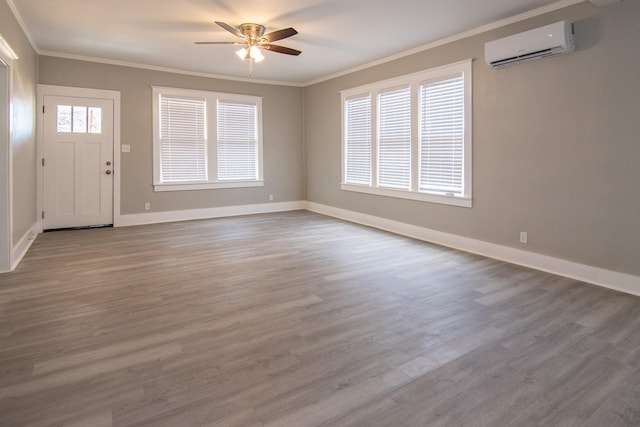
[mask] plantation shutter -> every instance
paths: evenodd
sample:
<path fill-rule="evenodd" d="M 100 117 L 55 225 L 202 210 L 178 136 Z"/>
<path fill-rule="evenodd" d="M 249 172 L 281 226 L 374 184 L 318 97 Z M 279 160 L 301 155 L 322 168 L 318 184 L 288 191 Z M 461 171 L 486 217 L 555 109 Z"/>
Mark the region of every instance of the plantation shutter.
<path fill-rule="evenodd" d="M 346 100 L 345 125 L 345 183 L 371 185 L 371 152 L 372 140 L 371 117 L 371 99 L 370 95 L 360 97 Z"/>
<path fill-rule="evenodd" d="M 454 195 L 464 195 L 464 77 L 461 75 L 457 77 L 425 84 L 420 87 L 420 154 L 420 174 L 419 191 L 438 192 Z"/>
<path fill-rule="evenodd" d="M 254 180 L 258 178 L 258 142 L 257 119 L 257 104 L 222 101 L 218 101 L 217 123 L 218 175 L 218 180 Z"/>
<path fill-rule="evenodd" d="M 378 186 L 385 187 L 410 190 L 411 180 L 411 98 L 410 87 L 403 88 L 386 91 L 379 94 L 378 163 Z"/>
<path fill-rule="evenodd" d="M 206 103 L 204 99 L 172 96 L 160 96 L 160 178 L 162 182 L 207 181 L 206 154 L 206 126 L 205 121 L 206 113 Z"/>

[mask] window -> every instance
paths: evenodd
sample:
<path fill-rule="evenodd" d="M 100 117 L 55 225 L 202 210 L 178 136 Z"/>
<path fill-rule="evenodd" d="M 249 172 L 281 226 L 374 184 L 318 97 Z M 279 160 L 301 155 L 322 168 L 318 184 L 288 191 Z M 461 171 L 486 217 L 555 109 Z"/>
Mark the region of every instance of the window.
<path fill-rule="evenodd" d="M 343 190 L 470 207 L 472 203 L 471 180 L 471 72 L 472 68 L 471 59 L 454 64 L 348 90 L 342 92 L 343 115 L 343 177 L 341 186 Z"/>
<path fill-rule="evenodd" d="M 427 83 L 420 85 L 419 99 L 420 105 L 420 159 L 419 190 L 424 192 L 441 193 L 461 196 L 464 192 L 464 142 L 465 136 L 464 103 L 464 77 L 458 76 Z"/>
<path fill-rule="evenodd" d="M 154 175 L 154 191 L 169 191 L 263 186 L 262 157 L 262 114 L 260 97 L 158 87 L 153 87 Z"/>
<path fill-rule="evenodd" d="M 86 133 L 101 134 L 101 115 L 102 109 L 98 107 L 74 106 L 66 105 L 57 105 L 57 132 L 64 133 Z"/>
<path fill-rule="evenodd" d="M 383 187 L 410 190 L 411 134 L 411 98 L 410 87 L 403 88 L 380 92 L 378 96 L 379 117 L 378 122 L 378 186 Z"/>
<path fill-rule="evenodd" d="M 206 152 L 206 130 L 205 126 L 206 106 L 205 99 L 191 98 L 175 96 L 160 96 L 160 131 L 159 136 L 160 150 L 160 182 L 188 182 L 207 181 Z"/>
<path fill-rule="evenodd" d="M 218 180 L 240 180 L 245 179 L 253 180 L 257 179 L 258 139 L 257 140 L 256 105 L 249 103 L 227 102 L 218 102 L 218 118 L 217 122 L 218 128 Z"/>
<path fill-rule="evenodd" d="M 371 138 L 372 134 L 371 127 L 371 97 L 368 95 L 346 100 L 345 105 L 345 112 L 346 132 L 345 136 L 346 144 L 346 149 L 344 154 L 346 169 L 346 181 L 351 183 L 369 185 L 371 184 Z"/>

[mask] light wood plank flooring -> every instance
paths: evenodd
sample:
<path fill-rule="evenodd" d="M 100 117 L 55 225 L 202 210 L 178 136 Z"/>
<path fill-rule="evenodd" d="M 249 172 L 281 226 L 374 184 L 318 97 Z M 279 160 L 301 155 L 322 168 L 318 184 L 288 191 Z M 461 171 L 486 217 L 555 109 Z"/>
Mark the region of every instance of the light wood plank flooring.
<path fill-rule="evenodd" d="M 53 232 L 40 235 L 16 272 L 0 276 L 0 426 L 441 426 L 609 426 L 640 425 L 640 299 L 567 279 L 440 247 L 303 211 L 137 227 Z"/>

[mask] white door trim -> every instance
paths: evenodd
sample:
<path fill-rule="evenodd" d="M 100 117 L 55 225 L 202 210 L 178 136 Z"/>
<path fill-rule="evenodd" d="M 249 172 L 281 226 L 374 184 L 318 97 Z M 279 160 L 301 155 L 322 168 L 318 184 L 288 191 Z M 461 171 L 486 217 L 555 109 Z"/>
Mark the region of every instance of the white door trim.
<path fill-rule="evenodd" d="M 3 94 L 0 100 L 3 104 L 2 110 L 6 126 L 5 131 L 0 134 L 0 185 L 0 210 L 0 246 L 0 273 L 12 270 L 13 252 L 13 173 L 12 146 L 11 142 L 13 114 L 11 110 L 11 101 L 13 94 L 13 62 L 17 57 L 4 38 L 0 34 L 0 66 L 5 68 L 6 77 L 1 79 L 0 83 L 3 87 Z"/>
<path fill-rule="evenodd" d="M 11 114 L 10 110 L 11 90 L 11 80 L 12 68 L 9 62 L 4 60 L 3 56 L 0 54 L 0 67 L 3 68 L 0 79 L 0 84 L 2 87 L 0 90 L 0 97 L 2 117 L 0 119 L 6 127 L 2 126 L 3 130 L 0 135 L 0 232 L 0 272 L 6 272 L 11 270 L 11 266 L 13 247 L 13 228 L 12 223 L 13 209 L 12 186 L 12 159 L 11 136 Z"/>
<path fill-rule="evenodd" d="M 114 173 L 113 182 L 113 223 L 116 227 L 120 222 L 120 175 L 121 171 L 120 158 L 121 147 L 120 130 L 121 121 L 120 108 L 120 92 L 118 91 L 48 85 L 39 84 L 37 88 L 37 193 L 37 215 L 39 232 L 43 231 L 42 215 L 44 194 L 42 160 L 44 153 L 44 122 L 43 118 L 44 96 L 57 96 L 89 98 L 109 99 L 113 101 L 114 110 L 113 121 L 113 157 L 114 161 L 113 168 Z"/>

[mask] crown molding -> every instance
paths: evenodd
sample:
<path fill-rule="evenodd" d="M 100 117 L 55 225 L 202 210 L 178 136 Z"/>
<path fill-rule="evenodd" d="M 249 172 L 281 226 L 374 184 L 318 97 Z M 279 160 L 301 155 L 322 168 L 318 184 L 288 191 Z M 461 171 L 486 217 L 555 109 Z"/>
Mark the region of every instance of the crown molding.
<path fill-rule="evenodd" d="M 560 1 L 526 12 L 466 31 L 450 36 L 386 57 L 373 61 L 345 70 L 338 72 L 307 82 L 304 86 L 309 86 L 359 71 L 431 49 L 460 40 L 467 38 L 508 25 L 522 21 L 577 4 L 585 2 L 583 0 L 560 0 Z M 613 0 L 593 0 L 596 1 L 615 1 Z"/>
<path fill-rule="evenodd" d="M 5 0 L 33 48 L 40 55 L 92 62 L 165 72 L 202 77 L 251 83 L 297 87 L 306 87 L 382 64 L 450 43 L 470 37 L 508 25 L 532 18 L 580 3 L 584 4 L 585 0 L 563 0 L 526 12 L 444 38 L 407 50 L 354 67 L 305 82 L 280 81 L 272 80 L 260 80 L 249 78 L 186 70 L 168 67 L 80 55 L 54 51 L 41 51 L 34 42 L 33 38 L 18 11 L 13 0 Z M 586 2 L 598 6 L 602 6 L 622 1 L 623 0 L 589 0 Z"/>
<path fill-rule="evenodd" d="M 305 83 L 282 81 L 256 79 L 247 77 L 238 77 L 226 75 L 193 71 L 147 64 L 103 58 L 79 55 L 53 51 L 40 51 L 39 55 L 59 58 L 99 63 L 127 67 L 178 74 L 217 79 L 235 81 L 258 84 L 277 85 L 296 87 L 302 87 Z"/>
<path fill-rule="evenodd" d="M 590 2 L 596 6 L 600 7 L 608 5 L 615 3 L 621 2 L 623 0 L 589 0 Z"/>

